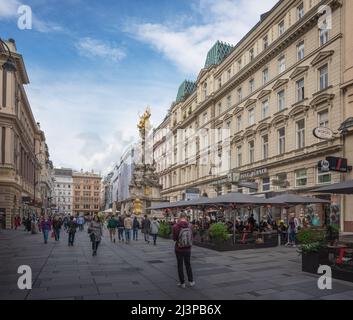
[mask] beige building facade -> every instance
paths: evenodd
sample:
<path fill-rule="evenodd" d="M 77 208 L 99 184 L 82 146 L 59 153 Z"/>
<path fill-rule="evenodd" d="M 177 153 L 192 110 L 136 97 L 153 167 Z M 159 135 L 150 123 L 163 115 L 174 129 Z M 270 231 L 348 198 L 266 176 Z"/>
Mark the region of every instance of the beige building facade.
<path fill-rule="evenodd" d="M 0 211 L 3 227 L 9 228 L 13 227 L 13 218 L 17 215 L 23 217 L 33 213 L 39 214 L 48 209 L 51 196 L 51 173 L 52 165 L 49 159 L 49 154 L 44 135 L 34 117 L 24 88 L 29 82 L 22 56 L 17 52 L 14 40 L 8 40 L 6 44 L 11 53 L 14 69 L 5 67 L 10 56 L 5 46 L 0 45 L 0 63 L 2 67 L 0 71 L 0 193 Z"/>
<path fill-rule="evenodd" d="M 339 129 L 343 122 L 353 116 L 353 23 L 349 16 L 353 9 L 353 0 L 316 0 L 304 1 L 284 0 L 278 2 L 272 10 L 261 16 L 261 21 L 235 46 L 219 42 L 209 51 L 204 68 L 200 72 L 195 82 L 185 81 L 180 87 L 176 101 L 172 105 L 165 119 L 155 131 L 154 156 L 163 189 L 162 196 L 171 201 L 177 201 L 195 194 L 213 196 L 231 191 L 237 191 L 267 196 L 285 192 L 294 192 L 308 195 L 313 188 L 353 178 L 352 172 L 323 171 L 319 164 L 329 156 L 334 163 L 343 158 L 348 159 L 348 167 L 353 165 L 353 128 L 343 131 Z M 352 197 L 320 195 L 331 200 L 332 205 L 339 208 L 341 228 L 345 231 L 353 231 L 353 213 L 347 209 L 353 205 Z M 314 137 L 313 130 L 319 127 L 325 127 L 333 132 L 333 136 L 325 140 Z"/>
<path fill-rule="evenodd" d="M 73 180 L 73 215 L 79 215 L 81 214 L 86 215 L 91 215 L 95 214 L 99 212 L 101 207 L 101 176 L 92 172 L 73 172 L 72 176 Z"/>

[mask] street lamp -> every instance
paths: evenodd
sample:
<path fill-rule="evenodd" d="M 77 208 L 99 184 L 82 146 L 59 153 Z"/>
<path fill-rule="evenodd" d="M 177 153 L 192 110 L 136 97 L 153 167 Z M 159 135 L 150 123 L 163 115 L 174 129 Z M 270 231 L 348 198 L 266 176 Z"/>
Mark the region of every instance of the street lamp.
<path fill-rule="evenodd" d="M 16 67 L 13 61 L 12 55 L 11 51 L 9 47 L 6 43 L 5 41 L 0 38 L 0 42 L 4 50 L 8 52 L 8 58 L 6 62 L 2 66 L 4 70 L 9 71 L 11 72 L 16 71 Z"/>

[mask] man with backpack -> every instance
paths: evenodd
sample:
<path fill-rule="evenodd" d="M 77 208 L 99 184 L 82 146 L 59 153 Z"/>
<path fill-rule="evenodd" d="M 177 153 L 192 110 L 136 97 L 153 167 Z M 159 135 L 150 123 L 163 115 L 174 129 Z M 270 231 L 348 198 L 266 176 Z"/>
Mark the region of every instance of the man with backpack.
<path fill-rule="evenodd" d="M 183 211 L 180 215 L 179 221 L 173 226 L 173 239 L 175 242 L 175 252 L 177 260 L 178 272 L 180 282 L 178 284 L 179 287 L 186 288 L 184 276 L 183 265 L 185 264 L 189 284 L 192 288 L 195 284 L 193 277 L 192 269 L 190 264 L 192 241 L 192 229 L 191 224 L 187 220 L 187 216 Z"/>
<path fill-rule="evenodd" d="M 116 231 L 118 225 L 118 221 L 115 218 L 115 216 L 110 216 L 107 225 L 107 229 L 108 227 L 110 237 L 110 241 L 115 243 L 116 241 L 115 237 Z"/>

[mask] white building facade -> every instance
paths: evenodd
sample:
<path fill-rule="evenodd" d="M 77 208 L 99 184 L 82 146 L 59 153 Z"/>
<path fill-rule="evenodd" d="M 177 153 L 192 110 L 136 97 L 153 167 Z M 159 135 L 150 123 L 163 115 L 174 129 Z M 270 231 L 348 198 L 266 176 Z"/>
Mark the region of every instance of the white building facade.
<path fill-rule="evenodd" d="M 56 212 L 62 214 L 72 214 L 73 204 L 73 184 L 72 169 L 57 169 L 57 167 L 54 171 L 54 193 L 56 208 Z"/>

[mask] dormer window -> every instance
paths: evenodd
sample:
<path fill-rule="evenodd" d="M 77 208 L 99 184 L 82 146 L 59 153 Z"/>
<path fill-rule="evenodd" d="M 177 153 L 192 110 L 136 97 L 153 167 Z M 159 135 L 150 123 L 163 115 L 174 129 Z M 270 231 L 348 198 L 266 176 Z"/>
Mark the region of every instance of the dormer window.
<path fill-rule="evenodd" d="M 263 39 L 263 49 L 266 50 L 267 49 L 269 45 L 268 40 L 268 36 L 266 35 Z"/>
<path fill-rule="evenodd" d="M 285 31 L 285 25 L 284 21 L 281 21 L 278 26 L 278 30 L 279 36 L 283 35 Z"/>

